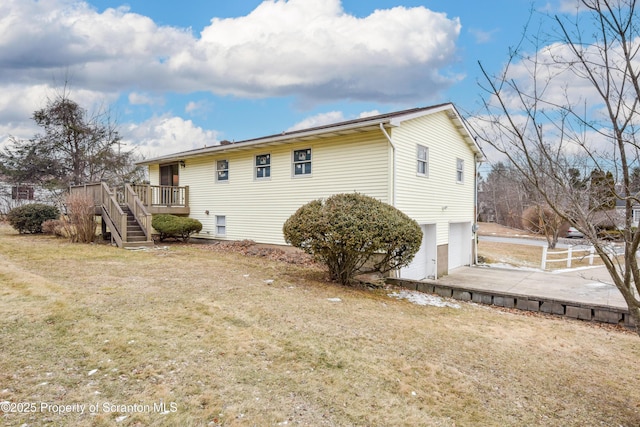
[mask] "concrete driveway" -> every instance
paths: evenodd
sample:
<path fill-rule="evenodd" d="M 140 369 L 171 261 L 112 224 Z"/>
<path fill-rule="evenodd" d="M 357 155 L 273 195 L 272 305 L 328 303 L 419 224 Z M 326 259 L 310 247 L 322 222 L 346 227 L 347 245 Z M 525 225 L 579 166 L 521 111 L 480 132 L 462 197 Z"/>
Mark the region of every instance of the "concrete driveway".
<path fill-rule="evenodd" d="M 474 266 L 475 267 L 461 267 L 454 270 L 447 276 L 438 279 L 437 283 L 448 286 L 472 289 L 478 291 L 492 291 L 517 295 L 544 298 L 564 302 L 571 302 L 596 306 L 606 306 L 625 310 L 627 306 L 621 294 L 613 284 L 609 275 L 605 268 L 601 266 L 584 269 L 563 270 L 558 272 L 548 272 L 529 270 Z"/>

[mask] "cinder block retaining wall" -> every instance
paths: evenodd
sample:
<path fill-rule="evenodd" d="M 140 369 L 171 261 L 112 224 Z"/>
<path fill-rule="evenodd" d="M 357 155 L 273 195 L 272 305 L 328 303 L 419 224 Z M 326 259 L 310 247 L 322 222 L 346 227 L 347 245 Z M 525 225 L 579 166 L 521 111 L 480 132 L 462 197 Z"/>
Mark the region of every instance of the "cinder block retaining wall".
<path fill-rule="evenodd" d="M 392 278 L 386 278 L 387 283 L 409 289 L 464 301 L 471 301 L 476 303 L 523 310 L 528 311 L 546 313 L 576 319 L 622 325 L 631 329 L 635 329 L 635 325 L 628 311 L 614 307 L 607 306 L 591 305 L 574 302 L 549 299 L 483 290 L 481 291 L 466 288 L 441 285 L 434 282 Z"/>

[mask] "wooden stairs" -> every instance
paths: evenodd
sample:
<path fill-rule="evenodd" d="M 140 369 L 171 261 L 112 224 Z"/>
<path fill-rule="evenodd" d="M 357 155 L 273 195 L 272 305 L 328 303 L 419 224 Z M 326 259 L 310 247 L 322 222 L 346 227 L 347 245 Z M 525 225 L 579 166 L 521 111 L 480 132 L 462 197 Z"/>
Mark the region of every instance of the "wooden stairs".
<path fill-rule="evenodd" d="M 81 192 L 92 196 L 94 200 L 95 212 L 102 220 L 102 235 L 110 237 L 111 241 L 121 248 L 131 248 L 154 247 L 151 222 L 152 216 L 145 207 L 134 190 L 129 184 L 125 184 L 122 191 L 111 190 L 105 182 L 75 186 L 70 187 L 70 193 Z"/>
<path fill-rule="evenodd" d="M 140 224 L 131 210 L 125 205 L 121 205 L 121 208 L 127 217 L 126 226 L 127 230 L 126 234 L 127 238 L 127 242 L 125 243 L 145 246 L 153 246 L 153 241 L 149 242 L 148 243 L 145 231 Z"/>

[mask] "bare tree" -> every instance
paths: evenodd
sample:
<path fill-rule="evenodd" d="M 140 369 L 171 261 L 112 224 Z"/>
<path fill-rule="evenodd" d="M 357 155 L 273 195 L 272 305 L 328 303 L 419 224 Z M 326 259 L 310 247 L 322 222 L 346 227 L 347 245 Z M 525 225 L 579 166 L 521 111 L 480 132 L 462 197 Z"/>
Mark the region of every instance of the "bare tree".
<path fill-rule="evenodd" d="M 29 140 L 12 139 L 12 145 L 0 152 L 0 172 L 12 182 L 37 184 L 49 189 L 66 189 L 69 185 L 104 180 L 113 182 L 136 179 L 142 177 L 141 168 L 133 166 L 134 152 L 121 150 L 121 138 L 108 110 L 102 110 L 92 116 L 76 102 L 71 99 L 65 85 L 64 90 L 48 101 L 45 107 L 34 112 L 33 119 L 37 125 L 43 129 L 42 133 Z"/>
<path fill-rule="evenodd" d="M 478 194 L 479 212 L 484 220 L 492 221 L 505 226 L 516 228 L 522 228 L 522 214 L 527 205 L 530 193 L 526 182 L 515 168 L 502 162 L 499 162 L 492 165 L 491 170 L 484 179 L 480 181 Z"/>
<path fill-rule="evenodd" d="M 556 32 L 552 34 L 531 33 L 527 27 L 519 45 L 512 50 L 506 67 L 497 75 L 492 75 L 480 64 L 485 80 L 483 87 L 490 95 L 484 102 L 483 113 L 474 119 L 474 127 L 479 137 L 507 158 L 528 182 L 536 188 L 541 198 L 555 213 L 585 234 L 603 261 L 614 283 L 623 295 L 633 320 L 640 326 L 640 275 L 636 255 L 640 241 L 640 232 L 633 226 L 632 207 L 640 202 L 634 169 L 640 165 L 640 149 L 638 135 L 640 96 L 640 18 L 635 0 L 579 0 L 574 15 L 546 17 Z M 610 194 L 624 202 L 623 216 L 619 225 L 624 231 L 624 255 L 618 256 L 607 243 L 599 240 L 596 219 L 603 214 L 616 222 L 614 210 L 602 210 L 603 205 L 610 204 Z M 605 178 L 610 171 L 614 180 L 603 179 L 594 187 L 593 180 L 576 185 L 575 170 L 593 170 Z"/>

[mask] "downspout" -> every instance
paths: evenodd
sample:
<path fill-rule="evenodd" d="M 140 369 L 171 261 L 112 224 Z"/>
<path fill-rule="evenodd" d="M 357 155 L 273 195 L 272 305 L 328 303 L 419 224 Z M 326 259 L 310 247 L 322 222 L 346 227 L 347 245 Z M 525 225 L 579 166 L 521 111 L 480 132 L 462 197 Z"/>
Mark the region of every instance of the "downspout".
<path fill-rule="evenodd" d="M 477 232 L 479 227 L 477 222 L 478 218 L 478 173 L 480 160 L 477 154 L 474 157 L 474 219 L 472 229 L 473 233 L 474 245 L 474 255 L 473 264 L 476 265 L 478 264 L 478 236 Z"/>
<path fill-rule="evenodd" d="M 396 164 L 396 147 L 390 136 L 384 127 L 383 123 L 380 123 L 379 125 L 382 132 L 386 138 L 389 142 L 392 148 L 393 157 L 392 162 L 393 173 L 392 174 L 392 189 L 391 205 L 395 207 L 396 205 L 396 173 L 397 169 Z"/>

